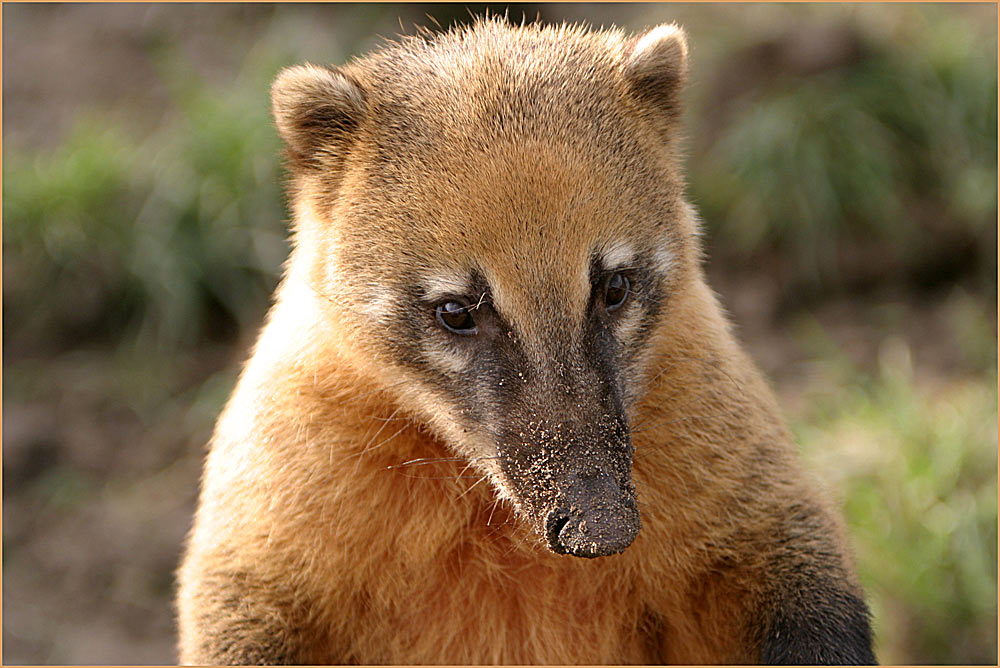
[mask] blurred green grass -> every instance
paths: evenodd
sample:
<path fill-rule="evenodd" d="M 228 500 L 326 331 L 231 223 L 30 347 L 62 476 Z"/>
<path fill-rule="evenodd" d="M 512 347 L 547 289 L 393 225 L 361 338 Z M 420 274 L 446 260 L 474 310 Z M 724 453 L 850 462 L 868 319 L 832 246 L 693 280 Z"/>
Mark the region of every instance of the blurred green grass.
<path fill-rule="evenodd" d="M 772 251 L 789 259 L 783 273 L 790 289 L 823 294 L 891 280 L 929 287 L 972 274 L 985 294 L 996 290 L 997 36 L 978 32 L 967 17 L 933 5 L 892 30 L 877 30 L 859 15 L 834 14 L 805 22 L 778 38 L 707 46 L 727 49 L 726 59 L 714 54 L 715 61 L 761 58 L 782 66 L 767 74 L 766 86 L 741 83 L 733 100 L 718 90 L 709 101 L 729 110 L 730 121 L 703 144 L 705 153 L 692 159 L 691 192 L 717 242 L 716 249 L 727 257 Z"/>
<path fill-rule="evenodd" d="M 883 21 L 888 9 L 768 8 L 767 29 L 689 29 L 695 64 L 702 63 L 687 113 L 691 141 L 690 192 L 704 219 L 712 262 L 735 277 L 774 274 L 781 318 L 796 323 L 794 336 L 814 371 L 792 423 L 808 459 L 842 497 L 860 568 L 875 613 L 880 660 L 889 663 L 996 663 L 996 336 L 997 90 L 996 37 L 971 14 L 941 6 L 899 7 L 900 20 Z M 204 439 L 235 378 L 235 364 L 262 318 L 287 251 L 278 143 L 269 118 L 267 88 L 278 67 L 303 59 L 288 43 L 302 25 L 274 21 L 237 76 L 222 86 L 204 80 L 168 40 L 152 40 L 148 53 L 169 93 L 172 111 L 167 123 L 149 135 L 132 134 L 95 109 L 80 118 L 69 136 L 49 151 L 11 145 L 4 153 L 3 320 L 5 407 L 47 402 L 61 406 L 88 387 L 100 397 L 78 401 L 73 415 L 126 405 L 137 423 L 151 426 L 152 442 L 164 445 L 178 431 Z M 886 289 L 904 295 L 904 310 L 963 285 L 943 302 L 957 365 L 928 382 L 913 350 L 922 334 L 857 313 L 872 339 L 881 342 L 875 365 L 858 364 L 812 315 L 810 309 L 840 295 L 878 301 Z M 114 466 L 106 453 L 106 468 L 59 463 L 22 487 L 4 486 L 63 512 L 103 496 L 100 474 Z M 371 5 L 344 24 L 345 35 L 328 49 L 339 62 L 367 41 L 377 18 L 395 10 Z M 663 20 L 660 7 L 621 9 L 635 27 Z M 4 532 L 5 577 L 18 553 Z M 148 467 L 163 473 L 171 464 L 154 458 Z M 827 46 L 811 57 L 802 40 Z M 719 8 L 705 8 L 709 24 L 719 21 Z M 558 18 L 555 8 L 540 6 L 544 18 Z M 164 456 L 183 457 L 183 443 Z"/>
<path fill-rule="evenodd" d="M 286 252 L 277 138 L 270 124 L 266 93 L 274 66 L 251 67 L 253 75 L 223 91 L 185 80 L 168 61 L 164 67 L 178 112 L 170 126 L 139 142 L 106 125 L 96 115 L 81 122 L 65 143 L 47 156 L 13 149 L 4 156 L 6 191 L 3 203 L 5 227 L 4 309 L 19 341 L 92 338 L 116 344 L 136 337 L 165 353 L 204 341 L 224 339 L 258 322 Z"/>

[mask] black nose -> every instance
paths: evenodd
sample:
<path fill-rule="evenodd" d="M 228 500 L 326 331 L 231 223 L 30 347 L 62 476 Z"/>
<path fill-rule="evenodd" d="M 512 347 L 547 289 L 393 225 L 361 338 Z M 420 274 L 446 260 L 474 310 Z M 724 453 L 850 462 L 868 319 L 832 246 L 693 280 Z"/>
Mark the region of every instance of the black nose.
<path fill-rule="evenodd" d="M 551 510 L 546 517 L 545 531 L 548 547 L 557 553 L 589 558 L 607 556 L 621 552 L 632 543 L 639 531 L 640 525 L 638 509 L 632 489 L 622 490 L 608 478 L 602 476 L 587 480 L 570 488 L 562 504 Z"/>

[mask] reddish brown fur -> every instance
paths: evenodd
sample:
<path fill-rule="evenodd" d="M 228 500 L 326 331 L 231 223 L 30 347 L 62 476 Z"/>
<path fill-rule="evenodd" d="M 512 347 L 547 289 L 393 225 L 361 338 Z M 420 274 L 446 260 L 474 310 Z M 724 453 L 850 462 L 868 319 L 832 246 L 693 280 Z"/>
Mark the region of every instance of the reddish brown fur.
<path fill-rule="evenodd" d="M 744 663 L 758 660 L 760 620 L 791 583 L 774 563 L 811 562 L 810 549 L 836 555 L 832 577 L 855 589 L 839 526 L 799 469 L 793 445 L 769 389 L 735 340 L 701 272 L 695 220 L 683 200 L 672 110 L 664 116 L 627 91 L 623 81 L 600 81 L 624 107 L 622 121 L 644 149 L 631 158 L 655 165 L 645 175 L 673 184 L 655 196 L 624 192 L 619 168 L 631 157 L 582 152 L 562 109 L 552 108 L 552 141 L 523 143 L 516 134 L 494 145 L 502 160 L 483 158 L 470 148 L 472 107 L 487 104 L 489 59 L 523 38 L 520 31 L 485 22 L 463 39 L 488 43 L 480 58 L 455 63 L 469 97 L 445 105 L 433 87 L 421 88 L 421 68 L 402 74 L 427 113 L 454 124 L 453 146 L 427 154 L 412 148 L 424 169 L 406 172 L 360 200 L 343 194 L 372 188 L 365 166 L 379 160 L 363 122 L 347 145 L 336 136 L 315 165 L 293 152 L 297 218 L 294 251 L 275 308 L 215 434 L 204 477 L 202 499 L 180 577 L 180 645 L 182 662 L 407 663 Z M 590 243 L 620 235 L 648 238 L 655 233 L 663 211 L 671 211 L 673 268 L 642 382 L 646 391 L 629 412 L 642 530 L 621 555 L 589 560 L 553 554 L 464 460 L 399 466 L 420 458 L 455 458 L 443 399 L 419 388 L 353 308 L 376 279 L 362 261 L 378 248 L 387 275 L 398 270 L 393 253 L 404 239 L 421 238 L 427 266 L 449 268 L 473 255 L 490 257 L 494 281 L 511 288 L 497 298 L 511 312 L 525 313 L 542 285 L 561 292 L 549 320 L 568 316 L 584 297 L 565 282 L 566 266 L 586 257 Z M 621 34 L 527 28 L 525 39 L 541 39 L 540 60 L 547 65 L 544 44 L 573 42 L 576 51 L 613 64 L 633 44 Z M 813 508 L 821 528 L 802 539 L 803 548 L 788 556 L 776 537 L 797 531 L 790 507 Z M 344 69 L 363 88 L 381 56 Z M 678 32 L 669 64 L 683 80 L 684 42 Z M 545 321 L 525 319 L 526 337 L 544 337 Z M 380 225 L 353 228 L 339 222 L 376 214 Z M 279 119 L 293 101 L 279 86 L 275 102 Z M 402 46 L 419 57 L 420 44 Z M 292 145 L 295 129 L 281 131 Z"/>

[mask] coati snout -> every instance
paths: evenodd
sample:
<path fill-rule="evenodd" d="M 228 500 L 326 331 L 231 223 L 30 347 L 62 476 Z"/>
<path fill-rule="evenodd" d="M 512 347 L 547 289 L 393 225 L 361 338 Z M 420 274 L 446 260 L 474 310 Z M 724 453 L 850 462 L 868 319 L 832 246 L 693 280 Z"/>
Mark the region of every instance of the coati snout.
<path fill-rule="evenodd" d="M 511 500 L 522 520 L 530 524 L 552 552 L 582 557 L 601 557 L 621 552 L 631 544 L 639 530 L 639 514 L 631 475 L 633 451 L 622 390 L 635 382 L 627 361 L 642 345 L 620 327 L 625 321 L 656 316 L 638 296 L 638 284 L 649 289 L 656 281 L 652 274 L 620 270 L 598 251 L 581 257 L 576 284 L 541 275 L 530 286 L 528 303 L 511 298 L 512 286 L 496 277 L 485 257 L 475 275 L 450 281 L 452 286 L 463 285 L 481 298 L 451 294 L 440 297 L 435 310 L 436 326 L 424 335 L 445 345 L 427 350 L 426 359 L 439 363 L 450 351 L 452 363 L 447 370 L 453 382 L 440 385 L 454 403 L 463 435 L 472 433 L 479 441 L 479 455 L 470 460 L 491 462 L 485 468 L 500 496 Z M 642 263 L 642 258 L 620 254 L 614 260 Z M 464 439 L 460 437 L 451 443 L 461 453 Z M 521 276 L 516 283 L 529 284 L 529 277 Z M 455 348 L 469 354 L 456 359 Z"/>
<path fill-rule="evenodd" d="M 498 448 L 499 462 L 504 478 L 502 485 L 514 498 L 553 552 L 580 557 L 601 557 L 621 552 L 632 543 L 639 531 L 640 523 L 635 491 L 631 476 L 633 448 L 626 428 L 624 415 L 612 415 L 574 428 L 571 423 L 529 423 L 528 433 L 520 431 L 502 440 Z"/>

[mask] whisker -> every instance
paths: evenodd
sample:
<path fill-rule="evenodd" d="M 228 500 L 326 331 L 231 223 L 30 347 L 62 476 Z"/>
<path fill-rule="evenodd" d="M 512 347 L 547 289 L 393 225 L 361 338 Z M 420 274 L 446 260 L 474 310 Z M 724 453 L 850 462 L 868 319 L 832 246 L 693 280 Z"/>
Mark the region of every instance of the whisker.
<path fill-rule="evenodd" d="M 474 488 L 482 482 L 488 478 L 488 474 L 480 477 L 479 480 L 470 486 L 456 498 L 456 500 L 462 498 L 470 492 Z M 463 476 L 460 474 L 459 479 Z"/>
<path fill-rule="evenodd" d="M 380 427 L 366 443 L 359 455 L 363 455 L 369 451 L 369 447 L 374 441 L 386 426 L 391 419 L 402 409 L 398 406 L 390 415 L 388 420 L 384 421 Z"/>
<path fill-rule="evenodd" d="M 473 466 L 473 462 L 469 461 L 463 469 L 459 472 L 458 477 L 459 478 L 463 476 L 469 468 Z"/>
<path fill-rule="evenodd" d="M 461 461 L 465 461 L 465 459 L 460 457 L 456 457 L 454 458 L 420 458 L 393 465 L 388 465 L 386 469 L 394 469 L 409 466 L 422 466 L 434 463 Z"/>
<path fill-rule="evenodd" d="M 364 417 L 371 420 L 383 422 L 400 421 L 404 421 L 411 422 L 414 420 L 412 418 L 407 416 L 399 417 L 384 417 L 373 415 L 372 414 Z M 394 415 L 398 410 L 391 414 Z"/>
<path fill-rule="evenodd" d="M 361 452 L 350 456 L 353 457 L 359 457 L 359 458 L 368 452 L 382 447 L 391 441 L 404 431 L 410 427 L 410 423 L 403 425 L 399 430 L 378 444 L 366 448 Z M 360 466 L 360 458 L 358 464 Z"/>
<path fill-rule="evenodd" d="M 436 463 L 460 461 L 468 461 L 472 462 L 477 461 L 494 459 L 498 459 L 498 456 L 485 456 L 468 459 L 463 457 L 441 458 L 419 458 L 407 461 L 400 464 L 390 465 L 385 468 L 389 469 L 400 468 L 407 466 L 422 466 Z"/>
<path fill-rule="evenodd" d="M 501 522 L 496 525 L 488 535 L 490 537 L 496 536 L 502 531 L 504 527 L 510 524 L 515 514 L 514 508 L 512 506 L 508 506 L 508 513 L 506 518 Z M 509 554 L 510 552 L 504 553 Z"/>
<path fill-rule="evenodd" d="M 453 476 L 435 476 L 415 475 L 411 475 L 404 472 L 396 472 L 397 475 L 413 479 L 428 480 L 457 480 L 460 479 Z M 464 476 L 464 479 L 475 479 L 474 475 L 469 476 Z"/>

